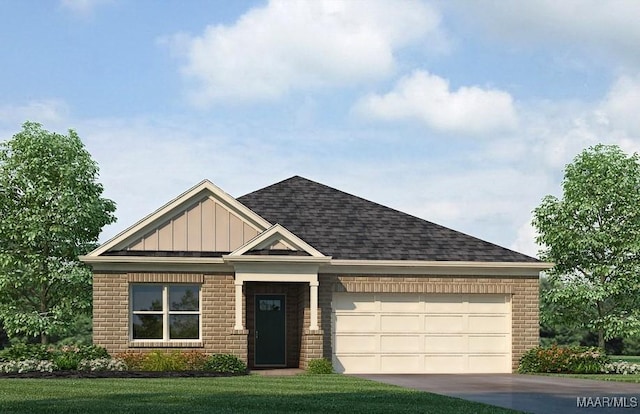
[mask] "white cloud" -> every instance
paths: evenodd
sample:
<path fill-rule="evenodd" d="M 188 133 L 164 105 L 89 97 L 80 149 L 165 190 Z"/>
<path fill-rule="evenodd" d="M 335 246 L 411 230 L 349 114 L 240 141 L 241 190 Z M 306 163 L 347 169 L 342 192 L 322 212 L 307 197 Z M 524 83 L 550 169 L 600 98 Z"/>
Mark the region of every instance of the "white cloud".
<path fill-rule="evenodd" d="M 61 0 L 60 4 L 64 8 L 71 11 L 74 14 L 78 16 L 88 16 L 99 6 L 110 3 L 114 0 Z"/>
<path fill-rule="evenodd" d="M 162 43 L 168 43 L 176 54 L 187 58 L 181 72 L 195 84 L 192 91 L 193 102 L 203 105 L 222 99 L 244 101 L 276 99 L 292 91 L 344 85 L 351 85 L 387 76 L 396 68 L 395 51 L 430 34 L 430 48 L 442 48 L 444 44 L 439 15 L 427 4 L 412 0 L 389 2 L 382 0 L 356 1 L 311 0 L 301 1 L 272 0 L 266 6 L 250 10 L 232 25 L 208 26 L 201 35 L 191 36 L 184 33 L 161 39 Z"/>
<path fill-rule="evenodd" d="M 591 56 L 614 56 L 627 63 L 636 64 L 640 63 L 637 46 L 640 42 L 640 26 L 637 21 L 640 14 L 640 3 L 636 0 L 612 0 L 608 1 L 594 0 L 550 0 L 524 1 L 485 0 L 476 2 L 462 1 L 456 2 L 456 9 L 465 16 L 468 23 L 482 25 L 483 31 L 492 33 L 502 41 L 513 42 L 525 42 L 529 44 L 562 45 L 571 47 L 571 51 L 578 50 Z M 591 61 L 589 66 L 599 63 Z"/>
<path fill-rule="evenodd" d="M 466 134 L 481 134 L 513 129 L 518 124 L 512 97 L 506 92 L 494 89 L 485 89 L 477 86 L 463 87 L 456 90 L 451 90 L 449 82 L 445 79 L 422 70 L 418 70 L 399 80 L 392 91 L 382 95 L 371 94 L 360 100 L 354 109 L 359 114 L 387 121 L 411 119 L 421 121 L 431 128 L 445 132 L 456 132 Z"/>
<path fill-rule="evenodd" d="M 44 124 L 52 124 L 56 125 L 68 116 L 69 109 L 67 105 L 64 101 L 53 99 L 44 99 L 40 100 L 34 100 L 23 104 L 5 105 L 0 107 L 0 127 L 13 127 L 21 124 L 26 121 L 38 122 Z"/>
<path fill-rule="evenodd" d="M 603 102 L 601 108 L 604 117 L 603 121 L 611 124 L 612 129 L 627 131 L 625 132 L 640 139 L 640 76 L 633 77 L 629 76 L 621 76 L 613 84 L 607 96 Z"/>
<path fill-rule="evenodd" d="M 510 247 L 511 249 L 528 255 L 536 258 L 541 249 L 541 248 L 536 242 L 537 235 L 538 235 L 536 230 L 531 223 L 531 221 L 527 221 L 518 228 L 515 241 L 513 243 Z"/>

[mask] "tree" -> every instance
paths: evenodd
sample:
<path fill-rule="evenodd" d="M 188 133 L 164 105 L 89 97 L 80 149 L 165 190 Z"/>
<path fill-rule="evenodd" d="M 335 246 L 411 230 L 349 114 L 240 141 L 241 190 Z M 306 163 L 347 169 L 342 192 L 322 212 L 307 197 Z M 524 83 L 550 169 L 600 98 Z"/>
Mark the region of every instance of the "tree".
<path fill-rule="evenodd" d="M 101 197 L 103 186 L 97 182 L 98 167 L 73 129 L 66 135 L 46 131 L 38 123 L 26 122 L 21 131 L 0 145 L 0 321 L 9 335 L 40 336 L 41 343 L 47 343 L 50 335 L 63 335 L 78 313 L 87 312 L 91 306 L 91 271 L 78 261 L 78 256 L 87 253 L 95 247 L 102 227 L 115 221 L 115 202 Z"/>
<path fill-rule="evenodd" d="M 555 264 L 548 274 L 551 287 L 541 301 L 553 304 L 553 312 L 542 312 L 543 321 L 559 321 L 576 329 L 587 328 L 598 335 L 598 345 L 603 348 L 607 339 L 637 335 L 640 331 L 640 166 L 638 154 L 628 156 L 616 146 L 597 145 L 583 151 L 566 168 L 562 185 L 563 191 L 562 200 L 550 195 L 544 198 L 540 206 L 534 210 L 534 224 L 539 234 L 537 241 L 546 248 L 541 252 L 542 258 Z"/>

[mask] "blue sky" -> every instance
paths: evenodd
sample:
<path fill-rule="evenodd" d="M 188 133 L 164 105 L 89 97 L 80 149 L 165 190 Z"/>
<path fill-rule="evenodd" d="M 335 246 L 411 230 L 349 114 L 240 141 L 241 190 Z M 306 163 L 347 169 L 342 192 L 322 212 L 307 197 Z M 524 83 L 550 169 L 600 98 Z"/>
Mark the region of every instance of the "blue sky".
<path fill-rule="evenodd" d="M 640 150 L 640 24 L 640 2 L 619 0 L 508 1 L 292 0 L 269 1 L 31 0 L 0 0 L 0 140 L 12 137 L 26 120 L 38 121 L 51 131 L 76 130 L 100 167 L 106 196 L 116 201 L 118 222 L 103 231 L 104 241 L 206 177 L 235 197 L 297 174 L 524 253 L 537 254 L 530 214 L 545 194 L 559 194 L 563 168 L 582 149 L 600 142 L 620 145 L 627 153 Z"/>

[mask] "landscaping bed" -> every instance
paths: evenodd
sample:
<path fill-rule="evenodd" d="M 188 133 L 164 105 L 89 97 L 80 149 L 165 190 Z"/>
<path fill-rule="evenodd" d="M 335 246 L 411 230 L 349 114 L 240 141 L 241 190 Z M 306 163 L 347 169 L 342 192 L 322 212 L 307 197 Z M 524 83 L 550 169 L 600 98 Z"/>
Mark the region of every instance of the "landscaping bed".
<path fill-rule="evenodd" d="M 104 348 L 96 346 L 72 346 L 54 347 L 42 345 L 17 344 L 0 352 L 0 378 L 160 378 L 183 377 L 215 377 L 247 374 L 247 365 L 236 356 L 229 354 L 207 354 L 195 351 L 182 352 L 178 350 L 141 352 L 126 352 L 110 356 Z"/>
<path fill-rule="evenodd" d="M 172 378 L 195 377 L 224 377 L 244 375 L 246 373 L 225 373 L 199 370 L 185 371 L 77 371 L 68 370 L 64 371 L 40 372 L 35 371 L 20 373 L 0 373 L 0 378 L 50 379 L 69 379 L 92 378 Z"/>

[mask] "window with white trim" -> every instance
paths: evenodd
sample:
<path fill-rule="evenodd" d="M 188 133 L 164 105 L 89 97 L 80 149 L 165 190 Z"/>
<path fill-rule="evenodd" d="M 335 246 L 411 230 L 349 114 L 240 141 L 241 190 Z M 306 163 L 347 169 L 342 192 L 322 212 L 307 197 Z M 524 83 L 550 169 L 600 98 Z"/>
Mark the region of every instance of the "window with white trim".
<path fill-rule="evenodd" d="M 200 302 L 200 285 L 186 284 L 132 284 L 130 292 L 131 316 L 130 332 L 132 340 L 152 340 L 161 341 L 184 340 L 200 340 L 200 332 L 201 311 Z"/>

